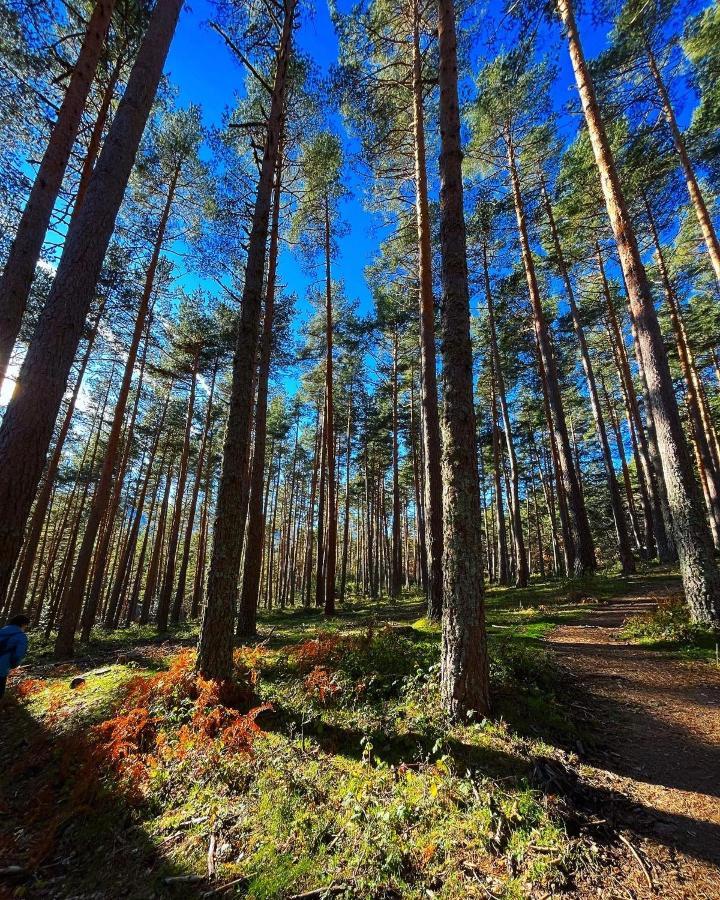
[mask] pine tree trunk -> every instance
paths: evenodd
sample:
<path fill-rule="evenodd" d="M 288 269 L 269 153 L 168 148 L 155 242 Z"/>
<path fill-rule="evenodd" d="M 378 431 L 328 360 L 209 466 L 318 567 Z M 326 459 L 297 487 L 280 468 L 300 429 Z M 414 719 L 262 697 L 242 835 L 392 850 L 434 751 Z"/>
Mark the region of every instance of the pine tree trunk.
<path fill-rule="evenodd" d="M 157 626 L 159 634 L 167 631 L 169 614 L 173 624 L 179 623 L 182 610 L 181 605 L 184 598 L 184 592 L 175 594 L 175 601 L 171 607 L 175 579 L 176 561 L 180 532 L 188 469 L 191 436 L 195 402 L 200 353 L 200 347 L 196 347 L 190 377 L 190 388 L 188 400 L 183 443 L 181 454 L 179 471 L 173 508 L 173 515 L 169 537 L 166 566 L 158 603 Z"/>
<path fill-rule="evenodd" d="M 35 272 L 53 209 L 57 200 L 91 87 L 102 52 L 116 0 L 97 0 L 87 27 L 86 33 L 61 106 L 9 253 L 0 283 L 0 385 L 4 379 L 11 353 L 19 332 Z"/>
<path fill-rule="evenodd" d="M 324 609 L 325 601 L 325 589 L 326 585 L 324 576 L 325 546 L 326 500 L 327 430 L 327 397 L 324 399 L 321 438 L 318 498 L 317 543 L 317 554 L 315 588 L 315 607 Z"/>
<path fill-rule="evenodd" d="M 326 395 L 326 422 L 325 426 L 327 481 L 327 531 L 324 556 L 325 581 L 324 602 L 324 612 L 326 616 L 335 616 L 337 533 L 334 408 L 333 387 L 333 331 L 330 228 L 329 207 L 327 197 L 325 203 L 325 283 L 326 353 L 325 387 Z"/>
<path fill-rule="evenodd" d="M 265 295 L 265 310 L 260 350 L 257 394 L 255 406 L 255 433 L 252 462 L 248 511 L 248 521 L 240 596 L 237 636 L 242 639 L 254 637 L 257 629 L 257 611 L 262 564 L 265 521 L 263 514 L 263 492 L 266 457 L 268 385 L 271 359 L 276 275 L 278 248 L 282 158 L 282 148 L 279 149 L 275 181 L 270 238 L 268 273 Z"/>
<path fill-rule="evenodd" d="M 401 532 L 400 490 L 399 479 L 398 388 L 398 334 L 396 328 L 393 337 L 392 403 L 392 473 L 393 485 L 392 508 L 392 557 L 390 585 L 390 597 L 395 598 L 400 597 L 402 582 L 402 555 Z"/>
<path fill-rule="evenodd" d="M 276 57 L 274 81 L 259 179 L 248 245 L 243 293 L 233 365 L 231 396 L 223 452 L 223 460 L 218 491 L 207 592 L 198 646 L 197 669 L 207 678 L 225 679 L 231 677 L 235 607 L 242 549 L 244 523 L 239 521 L 243 495 L 247 496 L 247 479 L 252 417 L 254 366 L 247 363 L 256 358 L 273 183 L 281 132 L 288 62 L 290 58 L 296 0 L 284 0 L 282 30 Z"/>
<path fill-rule="evenodd" d="M 650 412 L 657 437 L 665 482 L 672 514 L 672 523 L 686 597 L 694 621 L 718 625 L 720 621 L 720 572 L 714 558 L 713 544 L 685 440 L 669 367 L 646 273 L 640 255 L 589 72 L 582 52 L 571 0 L 557 0 L 569 45 L 571 59 L 592 145 L 628 291 L 644 373 L 648 385 L 651 404 Z"/>
<path fill-rule="evenodd" d="M 148 568 L 139 620 L 139 624 L 144 625 L 150 621 L 150 615 L 157 585 L 158 577 L 160 571 L 162 551 L 168 510 L 173 467 L 172 462 L 167 471 L 163 497 L 157 524 L 150 564 Z"/>
<path fill-rule="evenodd" d="M 497 539 L 497 556 L 496 579 L 498 584 L 506 587 L 509 583 L 507 544 L 502 486 L 502 458 L 499 433 L 496 388 L 496 381 L 494 361 L 491 354 L 491 400 L 492 422 L 493 472 L 493 478 L 495 498 L 495 519 Z M 527 579 L 527 566 L 523 552 L 523 561 Z"/>
<path fill-rule="evenodd" d="M 418 442 L 414 420 L 415 412 L 414 385 L 414 372 L 411 372 L 410 385 L 410 436 L 413 470 L 413 478 L 415 497 L 415 522 L 417 541 L 417 548 L 419 568 L 419 579 L 427 598 L 429 594 L 429 583 L 428 560 L 426 537 L 426 520 L 423 499 L 425 495 L 421 479 L 420 463 L 418 459 Z"/>
<path fill-rule="evenodd" d="M 435 309 L 433 295 L 432 259 L 428 194 L 424 115 L 422 61 L 420 43 L 418 2 L 413 0 L 413 65 L 412 69 L 417 231 L 418 237 L 420 347 L 421 380 L 422 427 L 425 461 L 425 544 L 426 548 L 428 618 L 437 622 L 442 614 L 442 592 L 443 578 L 442 569 L 443 547 L 441 447 L 436 366 L 435 331 Z"/>
<path fill-rule="evenodd" d="M 341 576 L 339 600 L 342 605 L 345 599 L 350 531 L 350 484 L 352 440 L 352 412 L 353 392 L 351 383 L 349 387 L 346 438 L 345 481 L 343 551 L 341 565 Z"/>
<path fill-rule="evenodd" d="M 697 452 L 701 477 L 707 502 L 710 525 L 716 547 L 720 549 L 720 472 L 714 450 L 715 444 L 712 424 L 705 420 L 698 381 L 695 373 L 693 356 L 688 343 L 675 292 L 668 273 L 653 214 L 648 199 L 644 198 L 648 221 L 655 248 L 656 257 L 667 304 L 669 309 L 680 365 L 687 391 L 687 402 L 693 437 Z"/>
<path fill-rule="evenodd" d="M 463 204 L 455 15 L 453 0 L 438 0 L 438 11 L 441 156 L 440 161 L 440 232 L 442 299 L 442 340 L 444 397 L 442 466 L 444 491 L 443 502 L 444 537 L 441 684 L 443 707 L 452 721 L 467 722 L 470 715 L 486 716 L 490 706 L 482 573 L 481 530 L 468 290 L 466 240 Z"/>
<path fill-rule="evenodd" d="M 109 133 L 92 177 L 82 209 L 67 234 L 61 259 L 45 306 L 21 369 L 17 388 L 0 427 L 0 507 L 4 511 L 0 527 L 0 595 L 5 591 L 22 542 L 23 530 L 40 480 L 54 426 L 109 242 L 139 144 L 154 98 L 183 0 L 158 0 Z"/>
<path fill-rule="evenodd" d="M 80 549 L 66 597 L 63 603 L 63 614 L 60 622 L 54 650 L 57 659 L 73 656 L 74 640 L 85 593 L 95 542 L 103 521 L 112 505 L 113 482 L 115 482 L 115 495 L 117 499 L 122 483 L 119 471 L 115 477 L 123 423 L 139 346 L 151 308 L 155 275 L 160 256 L 180 170 L 179 164 L 171 178 L 141 296 L 130 346 L 127 353 L 123 378 L 116 403 L 113 421 L 105 452 L 100 479 L 93 500 Z M 85 640 L 89 635 L 89 628 L 94 621 L 101 583 L 95 582 L 94 595 L 90 599 L 83 629 Z M 107 544 L 101 536 L 99 580 L 103 574 Z"/>
<path fill-rule="evenodd" d="M 213 403 L 219 360 L 219 355 L 215 361 L 209 391 L 204 425 L 196 465 L 196 470 L 190 502 L 176 590 L 174 608 L 181 609 L 185 596 L 188 568 L 198 500 L 203 472 L 213 410 Z"/>

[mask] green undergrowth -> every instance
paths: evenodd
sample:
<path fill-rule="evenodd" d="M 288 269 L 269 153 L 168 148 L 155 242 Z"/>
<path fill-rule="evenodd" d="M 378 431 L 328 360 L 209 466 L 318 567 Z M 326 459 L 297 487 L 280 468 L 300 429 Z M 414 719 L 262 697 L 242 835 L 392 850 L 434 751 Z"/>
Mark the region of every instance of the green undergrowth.
<path fill-rule="evenodd" d="M 191 676 L 191 654 L 176 646 L 193 635 L 189 625 L 162 646 L 149 628 L 95 634 L 85 656 L 90 659 L 104 647 L 109 661 L 39 667 L 37 680 L 25 678 L 8 716 L 8 739 L 0 750 L 0 764 L 11 764 L 13 795 L 40 797 L 36 809 L 21 807 L 22 828 L 0 833 L 9 860 L 28 867 L 33 875 L 17 885 L 17 897 L 199 897 L 221 885 L 230 885 L 220 896 L 280 898 L 333 885 L 336 896 L 436 898 L 561 896 L 594 852 L 565 822 L 562 798 L 545 794 L 536 776 L 538 760 L 574 761 L 573 749 L 584 734 L 569 716 L 564 674 L 540 641 L 548 630 L 582 612 L 584 606 L 627 589 L 622 579 L 534 584 L 525 591 L 490 589 L 487 595 L 489 657 L 494 708 L 491 720 L 471 715 L 463 726 L 448 726 L 439 703 L 439 627 L 423 618 L 423 602 L 411 594 L 396 603 L 355 598 L 330 621 L 314 610 L 294 609 L 261 615 L 259 641 L 236 652 L 237 677 L 252 686 L 254 713 L 227 703 Z M 79 688 L 69 684 L 78 671 L 85 677 Z M 45 647 L 34 647 L 37 662 L 44 663 Z"/>
<path fill-rule="evenodd" d="M 709 627 L 690 622 L 688 606 L 678 597 L 670 597 L 659 602 L 656 608 L 651 611 L 632 617 L 626 621 L 621 633 L 624 638 L 635 641 L 647 648 L 671 653 L 688 659 L 716 661 L 718 645 L 720 641 L 720 632 Z"/>

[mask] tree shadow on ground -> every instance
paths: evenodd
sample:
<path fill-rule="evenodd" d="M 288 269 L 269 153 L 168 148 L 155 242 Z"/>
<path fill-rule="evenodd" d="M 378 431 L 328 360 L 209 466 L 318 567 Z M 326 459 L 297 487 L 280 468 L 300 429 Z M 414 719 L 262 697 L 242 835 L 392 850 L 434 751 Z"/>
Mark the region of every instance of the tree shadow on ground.
<path fill-rule="evenodd" d="M 655 809 L 609 787 L 592 783 L 583 778 L 574 770 L 553 759 L 536 758 L 531 779 L 543 792 L 561 798 L 564 806 L 563 814 L 569 833 L 573 835 L 586 828 L 588 822 L 594 822 L 599 836 L 612 841 L 617 830 L 626 830 L 639 838 L 650 838 L 671 850 L 680 849 L 690 856 L 720 866 L 720 825 L 677 813 L 660 813 Z"/>
<path fill-rule="evenodd" d="M 22 896 L 31 900 L 63 900 L 77 895 L 145 900 L 149 897 L 198 897 L 198 884 L 165 884 L 164 878 L 189 876 L 188 870 L 167 860 L 140 826 L 137 803 L 102 773 L 102 767 L 93 759 L 87 730 L 58 734 L 45 727 L 9 693 L 0 705 L 0 768 L 4 774 L 0 782 L 0 856 L 3 868 L 18 866 L 18 873 L 0 877 L 0 896 Z"/>

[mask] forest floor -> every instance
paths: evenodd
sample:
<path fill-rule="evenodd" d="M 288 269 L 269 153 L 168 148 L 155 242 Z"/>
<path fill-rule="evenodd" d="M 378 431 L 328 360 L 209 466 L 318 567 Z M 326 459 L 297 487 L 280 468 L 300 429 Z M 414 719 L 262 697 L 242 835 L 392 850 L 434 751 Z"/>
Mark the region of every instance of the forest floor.
<path fill-rule="evenodd" d="M 536 582 L 524 591 L 493 588 L 487 598 L 494 715 L 451 728 L 443 719 L 438 698 L 438 628 L 424 620 L 422 602 L 410 594 L 397 603 L 354 598 L 329 622 L 315 610 L 292 609 L 261 615 L 259 642 L 236 650 L 236 681 L 221 693 L 190 671 L 197 627 L 189 623 L 164 636 L 136 627 L 111 633 L 98 631 L 70 664 L 52 664 L 47 643 L 34 635 L 27 665 L 13 677 L 0 719 L 0 897 L 58 900 L 185 898 L 486 898 L 720 898 L 720 670 L 715 667 L 715 638 L 683 621 L 678 579 L 656 571 L 630 579 L 600 577 L 580 582 Z"/>

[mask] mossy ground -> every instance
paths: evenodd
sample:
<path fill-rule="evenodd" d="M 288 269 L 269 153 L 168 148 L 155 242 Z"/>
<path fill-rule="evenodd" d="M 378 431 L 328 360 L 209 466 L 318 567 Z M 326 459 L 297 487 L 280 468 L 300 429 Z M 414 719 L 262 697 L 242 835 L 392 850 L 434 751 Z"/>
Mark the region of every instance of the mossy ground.
<path fill-rule="evenodd" d="M 539 760 L 570 759 L 582 732 L 569 713 L 564 676 L 540 641 L 549 629 L 579 614 L 585 604 L 624 593 L 624 579 L 600 577 L 585 581 L 533 583 L 527 590 L 491 589 L 487 597 L 494 717 L 451 728 L 443 718 L 438 698 L 439 628 L 425 619 L 421 599 L 409 594 L 396 603 L 351 599 L 331 621 L 315 610 L 293 609 L 261 615 L 259 643 L 237 652 L 240 667 L 255 672 L 256 702 L 274 706 L 259 717 L 251 752 L 229 752 L 218 740 L 187 732 L 192 712 L 189 700 L 155 710 L 163 740 L 143 756 L 143 782 L 137 786 L 115 766 L 81 764 L 95 725 L 120 714 L 130 684 L 166 668 L 182 643 L 193 643 L 196 628 L 188 624 L 170 634 L 164 647 L 150 629 L 134 628 L 110 634 L 98 631 L 81 651 L 93 664 L 78 662 L 58 670 L 45 666 L 48 646 L 35 638 L 30 660 L 32 681 L 3 713 L 1 763 L 8 773 L 5 808 L 20 815 L 20 824 L 0 826 L 1 854 L 29 871 L 13 888 L 16 896 L 52 898 L 234 896 L 278 899 L 325 886 L 351 897 L 549 897 L 563 894 L 579 869 L 592 864 L 593 848 L 564 818 L 562 802 L 544 792 L 534 775 Z M 87 676 L 80 690 L 68 685 L 78 670 Z"/>

